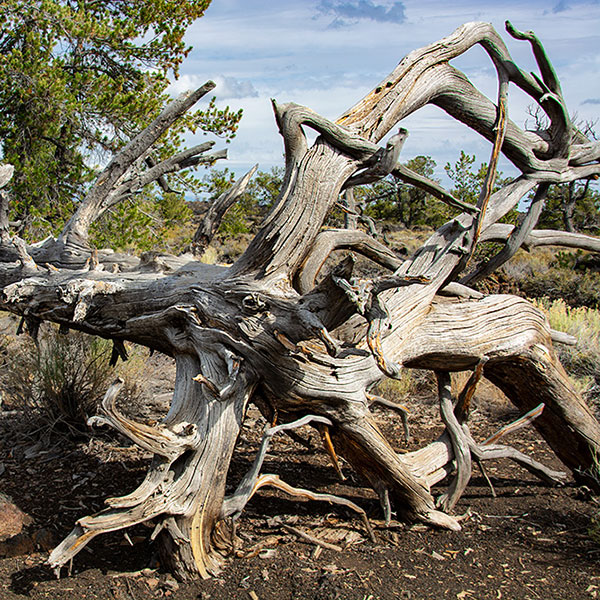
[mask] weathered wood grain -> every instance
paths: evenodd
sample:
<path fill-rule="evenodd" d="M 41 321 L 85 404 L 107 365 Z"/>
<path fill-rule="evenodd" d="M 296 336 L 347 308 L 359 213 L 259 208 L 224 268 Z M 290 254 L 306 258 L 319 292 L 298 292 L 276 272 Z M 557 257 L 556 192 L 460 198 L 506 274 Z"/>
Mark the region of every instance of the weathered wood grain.
<path fill-rule="evenodd" d="M 87 233 L 90 224 L 114 203 L 151 180 L 166 185 L 168 173 L 202 162 L 206 143 L 157 164 L 147 160 L 148 151 L 169 126 L 211 88 L 211 84 L 175 101 L 109 163 L 58 239 L 27 245 L 11 233 L 6 196 L 0 194 L 0 307 L 38 323 L 43 320 L 114 340 L 118 349 L 128 340 L 176 357 L 177 377 L 171 408 L 164 422 L 152 428 L 125 418 L 113 404 L 119 385 L 110 389 L 96 423 L 111 425 L 156 455 L 143 483 L 129 495 L 108 500 L 108 509 L 81 520 L 49 558 L 58 571 L 96 535 L 153 519 L 165 563 L 181 578 L 216 574 L 228 545 L 225 516 L 239 515 L 250 495 L 265 483 L 321 500 L 323 495 L 291 487 L 273 475 L 261 474 L 261 451 L 253 469 L 232 497 L 224 498 L 225 480 L 248 402 L 254 402 L 279 431 L 305 420 L 327 426 L 327 451 L 332 458 L 339 453 L 378 492 L 387 519 L 393 506 L 404 517 L 457 530 L 461 526 L 450 513 L 468 482 L 472 461 L 510 457 L 552 483 L 563 477 L 506 446 L 477 444 L 468 432 L 468 401 L 481 375 L 498 385 L 524 413 L 544 402 L 545 408 L 534 424 L 560 458 L 578 478 L 597 485 L 595 459 L 600 449 L 600 426 L 573 387 L 552 350 L 552 333 L 544 316 L 527 301 L 511 296 L 484 296 L 459 283 L 478 243 L 490 239 L 507 244 L 486 270 L 490 271 L 524 245 L 556 243 L 598 251 L 598 239 L 574 234 L 537 231 L 534 226 L 546 185 L 600 175 L 600 146 L 573 129 L 556 76 L 537 37 L 508 27 L 510 34 L 531 44 L 541 76 L 525 73 L 513 61 L 499 35 L 486 23 L 467 23 L 446 38 L 408 55 L 389 76 L 335 122 L 296 104 L 272 105 L 286 149 L 286 171 L 280 194 L 268 218 L 241 258 L 231 268 L 204 265 L 191 255 L 176 257 L 152 254 L 137 258 L 89 248 Z M 435 232 L 412 256 L 403 261 L 363 230 L 322 230 L 328 214 L 345 188 L 391 173 L 424 188 L 462 212 Z M 397 164 L 405 129 L 382 148 L 377 144 L 407 116 L 429 103 L 439 107 L 493 143 L 491 166 L 476 207 L 457 203 L 437 183 L 417 178 Z M 447 431 L 433 444 L 406 455 L 397 454 L 370 414 L 371 388 L 385 376 L 398 378 L 404 369 L 415 367 L 438 372 L 441 415 Z M 498 70 L 498 99 L 495 104 L 478 91 L 449 61 L 479 44 Z M 542 107 L 550 122 L 548 132 L 526 132 L 508 118 L 507 85 L 516 85 Z M 217 202 L 195 237 L 195 252 L 202 253 L 225 211 L 247 184 L 251 172 Z M 330 273 L 321 273 L 325 261 L 340 250 L 363 254 L 389 271 L 371 279 L 353 277 L 353 261 L 347 257 Z M 516 230 L 497 222 L 534 189 L 539 197 L 525 223 Z M 491 194 L 500 150 L 523 174 Z M 474 371 L 469 386 L 458 399 L 452 399 L 448 382 L 452 371 Z M 431 487 L 455 470 L 457 475 L 437 503 Z M 310 148 L 303 128 L 309 127 L 319 134 Z"/>

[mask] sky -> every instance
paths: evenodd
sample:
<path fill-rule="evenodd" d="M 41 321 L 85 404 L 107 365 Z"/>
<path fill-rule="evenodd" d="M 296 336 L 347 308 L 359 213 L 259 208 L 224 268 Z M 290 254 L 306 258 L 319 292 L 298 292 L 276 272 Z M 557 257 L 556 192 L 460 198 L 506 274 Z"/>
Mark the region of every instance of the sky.
<path fill-rule="evenodd" d="M 215 93 L 219 105 L 245 110 L 237 136 L 228 146 L 229 160 L 219 162 L 219 168 L 226 166 L 240 174 L 257 162 L 262 171 L 283 163 L 283 145 L 274 120 L 270 99 L 305 105 L 333 121 L 371 90 L 409 52 L 445 37 L 462 24 L 469 21 L 490 21 L 504 38 L 514 59 L 521 68 L 537 71 L 528 42 L 513 41 L 504 31 L 504 21 L 508 19 L 520 30 L 532 29 L 544 44 L 559 76 L 570 113 L 583 121 L 600 118 L 600 0 L 512 0 L 508 1 L 472 0 L 434 1 L 358 0 L 213 0 L 204 16 L 189 28 L 186 40 L 194 47 L 170 91 L 177 93 L 197 87 L 210 78 L 217 83 Z M 438 163 L 436 175 L 444 180 L 443 164 L 456 161 L 462 149 L 477 156 L 480 161 L 488 161 L 490 148 L 487 142 L 434 107 L 426 107 L 401 123 L 410 131 L 400 158 L 407 160 L 419 154 L 432 156 Z M 452 63 L 465 72 L 471 81 L 492 99 L 496 97 L 497 82 L 495 71 L 487 55 L 478 47 Z M 530 99 L 512 85 L 509 97 L 509 115 L 519 126 L 524 124 Z M 514 172 L 505 161 L 500 167 L 506 175 Z"/>

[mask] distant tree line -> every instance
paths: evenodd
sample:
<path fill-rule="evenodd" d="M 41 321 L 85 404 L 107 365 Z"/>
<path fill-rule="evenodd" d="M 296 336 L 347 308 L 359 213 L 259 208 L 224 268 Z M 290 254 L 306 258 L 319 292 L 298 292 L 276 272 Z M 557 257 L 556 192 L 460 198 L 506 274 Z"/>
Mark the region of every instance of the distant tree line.
<path fill-rule="evenodd" d="M 354 188 L 354 199 L 361 214 L 381 224 L 396 224 L 408 229 L 421 228 L 438 228 L 452 216 L 452 209 L 425 191 L 406 183 L 392 174 L 375 183 Z M 597 234 L 600 228 L 600 194 L 590 181 L 551 185 L 539 223 L 538 228 L 563 229 L 573 232 Z M 284 170 L 280 167 L 275 167 L 268 171 L 259 171 L 239 201 L 227 214 L 219 232 L 226 237 L 254 231 L 273 203 L 282 185 Z M 456 161 L 445 165 L 444 169 L 452 184 L 451 194 L 461 201 L 475 204 L 483 184 L 487 168 L 486 162 L 477 164 L 476 156 L 462 151 Z M 203 188 L 210 201 L 234 183 L 234 173 L 227 169 L 214 169 L 204 179 Z M 413 171 L 430 179 L 435 180 L 436 161 L 431 157 L 419 155 L 404 164 Z M 504 222 L 518 223 L 521 213 L 514 209 L 504 218 Z M 499 172 L 494 189 L 499 189 L 511 179 Z M 336 223 L 342 223 L 338 213 Z"/>
<path fill-rule="evenodd" d="M 175 0 L 107 0 L 103 2 L 59 0 L 6 0 L 3 4 L 4 25 L 0 34 L 0 149 L 4 161 L 16 167 L 8 191 L 11 197 L 11 221 L 18 235 L 28 241 L 59 232 L 96 177 L 101 167 L 133 137 L 151 122 L 170 100 L 166 90 L 189 51 L 183 37 L 187 27 L 204 13 L 211 0 L 192 0 L 182 3 Z M 229 169 L 217 169 L 202 178 L 187 169 L 163 178 L 110 209 L 94 224 L 91 241 L 95 246 L 142 251 L 152 249 L 178 251 L 186 247 L 204 205 L 188 201 L 193 197 L 215 198 L 233 183 L 234 175 Z M 356 205 L 365 219 L 407 227 L 439 227 L 452 214 L 448 206 L 391 174 L 375 183 L 354 189 Z M 599 194 L 589 180 L 551 186 L 539 226 L 596 234 L 600 225 L 598 214 Z M 278 167 L 257 173 L 239 201 L 229 210 L 220 228 L 225 237 L 254 232 L 272 205 L 282 185 L 283 169 Z M 151 164 L 184 149 L 185 133 L 199 130 L 231 139 L 237 131 L 242 113 L 217 108 L 214 99 L 205 108 L 186 115 L 144 159 Z M 477 163 L 475 156 L 462 152 L 454 164 L 447 163 L 444 168 L 453 185 L 452 194 L 460 200 L 475 203 L 488 165 Z M 436 162 L 431 156 L 415 156 L 405 164 L 416 173 L 435 180 Z M 548 126 L 540 112 L 530 111 L 537 130 Z M 594 133 L 592 124 L 583 124 L 586 136 Z M 495 183 L 498 189 L 507 180 L 500 175 Z M 517 222 L 520 216 L 514 212 L 507 219 Z"/>

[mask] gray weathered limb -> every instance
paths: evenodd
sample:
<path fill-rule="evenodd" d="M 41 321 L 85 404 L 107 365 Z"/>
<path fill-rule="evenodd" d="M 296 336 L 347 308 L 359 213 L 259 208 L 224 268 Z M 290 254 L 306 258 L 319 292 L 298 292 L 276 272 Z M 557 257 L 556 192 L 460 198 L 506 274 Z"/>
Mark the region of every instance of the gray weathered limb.
<path fill-rule="evenodd" d="M 538 187 L 529 207 L 526 215 L 522 222 L 514 229 L 503 248 L 495 255 L 461 280 L 461 283 L 466 285 L 477 281 L 491 274 L 513 257 L 528 237 L 542 212 L 549 185 L 545 183 L 541 183 Z"/>
<path fill-rule="evenodd" d="M 397 164 L 392 173 L 393 175 L 405 182 L 424 190 L 433 196 L 450 206 L 457 209 L 475 214 L 479 210 L 474 205 L 461 201 L 448 192 L 438 183 L 420 174 L 415 172 L 403 165 Z"/>
<path fill-rule="evenodd" d="M 380 148 L 367 160 L 361 166 L 362 170 L 348 179 L 344 186 L 349 188 L 374 182 L 383 178 L 390 174 L 396 167 L 400 153 L 409 132 L 404 129 L 400 129 L 397 134 L 393 135 L 388 141 L 385 148 Z"/>
<path fill-rule="evenodd" d="M 313 415 L 308 415 L 293 422 L 267 428 L 264 433 L 260 446 L 251 468 L 238 485 L 234 493 L 224 500 L 222 510 L 222 518 L 232 517 L 235 518 L 239 516 L 249 500 L 258 488 L 257 484 L 264 459 L 268 449 L 270 441 L 278 432 L 290 430 L 313 423 L 319 423 L 332 426 L 332 422 L 326 418 Z"/>
<path fill-rule="evenodd" d="M 317 277 L 323 265 L 334 250 L 351 250 L 367 257 L 379 264 L 392 270 L 397 269 L 402 262 L 387 246 L 360 230 L 332 229 L 323 231 L 317 236 L 310 252 L 306 257 L 297 277 L 297 285 L 300 293 L 307 293 L 313 288 Z"/>
<path fill-rule="evenodd" d="M 103 210 L 106 210 L 153 182 L 163 179 L 165 175 L 202 164 L 212 164 L 217 160 L 227 158 L 227 150 L 221 150 L 216 153 L 200 156 L 213 146 L 214 142 L 210 141 L 183 151 L 145 170 L 137 169 L 106 198 L 103 203 Z"/>
<path fill-rule="evenodd" d="M 366 395 L 369 401 L 369 406 L 380 405 L 399 413 L 401 417 L 404 431 L 404 439 L 405 443 L 408 443 L 410 438 L 410 432 L 408 420 L 408 415 L 410 412 L 407 407 L 388 400 L 382 397 L 369 394 Z"/>
<path fill-rule="evenodd" d="M 88 193 L 73 216 L 66 225 L 61 235 L 60 241 L 68 246 L 70 241 L 79 247 L 87 243 L 89 226 L 111 205 L 116 201 L 111 196 L 123 197 L 123 192 L 119 193 L 120 187 L 126 180 L 131 178 L 135 171 L 136 163 L 169 128 L 202 97 L 216 86 L 213 82 L 209 81 L 193 92 L 184 93 L 178 98 L 170 103 L 150 125 L 128 143 L 123 149 L 105 168 L 99 176 L 95 184 Z M 191 159 L 188 153 L 184 153 L 183 161 Z"/>
<path fill-rule="evenodd" d="M 250 180 L 259 166 L 255 165 L 252 169 L 241 178 L 229 189 L 212 202 L 207 213 L 195 233 L 191 245 L 192 253 L 198 258 L 202 256 L 216 233 L 226 212 L 238 199 L 244 192 Z"/>
<path fill-rule="evenodd" d="M 344 197 L 345 206 L 344 215 L 344 222 L 345 228 L 351 230 L 356 229 L 358 221 L 358 215 L 356 212 L 356 203 L 353 190 L 350 188 L 345 190 Z"/>
<path fill-rule="evenodd" d="M 525 238 L 522 243 L 522 247 L 527 248 L 533 248 L 539 246 L 559 246 L 596 252 L 600 252 L 600 240 L 599 238 L 588 235 L 557 230 L 537 230 L 533 229 Z M 489 241 L 504 242 L 510 238 L 514 230 L 514 226 L 509 224 L 501 223 L 496 223 L 485 231 L 482 237 L 482 241 Z"/>
<path fill-rule="evenodd" d="M 14 171 L 14 167 L 8 164 L 0 165 L 0 262 L 11 262 L 17 259 L 15 249 L 11 243 L 9 213 L 9 195 L 3 190 L 12 178 Z"/>
<path fill-rule="evenodd" d="M 471 477 L 471 454 L 469 446 L 469 441 L 455 414 L 452 400 L 451 383 L 451 378 L 449 373 L 437 371 L 438 390 L 440 405 L 440 414 L 449 436 L 456 463 L 456 475 L 452 480 L 447 491 L 438 500 L 438 506 L 447 511 L 452 510 L 466 488 Z"/>

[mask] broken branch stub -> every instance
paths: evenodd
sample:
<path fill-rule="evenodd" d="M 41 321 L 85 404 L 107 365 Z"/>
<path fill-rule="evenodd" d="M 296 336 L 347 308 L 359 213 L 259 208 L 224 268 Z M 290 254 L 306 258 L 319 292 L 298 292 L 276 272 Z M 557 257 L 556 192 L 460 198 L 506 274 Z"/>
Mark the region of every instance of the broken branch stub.
<path fill-rule="evenodd" d="M 459 531 L 459 521 L 450 514 L 470 480 L 472 462 L 509 457 L 554 484 L 563 477 L 504 445 L 475 442 L 468 429 L 470 399 L 481 376 L 493 382 L 527 415 L 543 401 L 545 408 L 533 423 L 568 469 L 594 486 L 595 458 L 600 450 L 600 426 L 572 385 L 553 352 L 552 333 L 544 316 L 528 301 L 508 295 L 487 296 L 458 283 L 478 243 L 492 238 L 507 244 L 488 268 L 494 268 L 525 244 L 561 243 L 598 250 L 596 238 L 536 230 L 537 207 L 517 230 L 497 222 L 536 188 L 540 205 L 546 184 L 600 175 L 600 146 L 573 133 L 557 80 L 537 38 L 511 30 L 511 35 L 531 42 L 542 75 L 538 78 L 519 69 L 499 36 L 488 23 L 467 23 L 446 38 L 408 55 L 388 77 L 334 123 L 297 104 L 274 105 L 276 120 L 286 147 L 286 174 L 274 208 L 241 258 L 231 267 L 205 265 L 189 256 L 155 256 L 143 260 L 100 252 L 92 257 L 87 246 L 87 229 L 109 203 L 118 200 L 140 182 L 153 179 L 166 186 L 168 173 L 200 161 L 199 148 L 156 164 L 144 154 L 176 118 L 207 88 L 170 105 L 156 123 L 130 143 L 120 161 L 111 161 L 58 239 L 31 246 L 9 235 L 4 203 L 0 215 L 0 307 L 36 322 L 46 320 L 115 340 L 115 358 L 125 339 L 174 356 L 178 373 L 170 410 L 163 422 L 151 428 L 121 413 L 114 402 L 118 388 L 110 389 L 96 422 L 109 424 L 155 455 L 144 482 L 129 495 L 109 499 L 105 511 L 82 519 L 50 556 L 50 564 L 59 570 L 96 535 L 152 520 L 164 563 L 182 579 L 218 573 L 228 546 L 227 519 L 239 516 L 253 493 L 263 485 L 273 485 L 287 493 L 343 505 L 364 516 L 364 509 L 342 497 L 304 489 L 260 471 L 270 435 L 309 421 L 321 428 L 325 451 L 340 474 L 339 457 L 377 492 L 387 521 L 393 509 L 405 518 Z M 391 173 L 427 190 L 462 212 L 435 232 L 413 255 L 402 261 L 383 244 L 356 230 L 322 230 L 325 219 L 344 189 Z M 493 142 L 491 166 L 476 206 L 458 204 L 437 184 L 416 176 L 397 165 L 404 129 L 383 148 L 379 142 L 407 116 L 431 103 Z M 447 429 L 437 441 L 412 452 L 400 455 L 377 426 L 370 411 L 372 385 L 412 367 L 438 372 L 441 419 Z M 254 465 L 232 495 L 225 497 L 226 477 L 249 402 L 255 403 L 273 425 L 266 433 Z M 498 72 L 498 101 L 491 102 L 448 62 L 477 45 L 483 46 Z M 549 136 L 523 130 L 508 117 L 507 86 L 516 85 L 543 107 L 550 119 Z M 241 193 L 252 172 L 215 203 L 193 244 L 200 254 L 228 206 Z M 354 261 L 347 255 L 331 273 L 320 273 L 333 252 L 359 252 L 390 271 L 367 280 L 353 276 Z M 501 151 L 523 174 L 494 192 L 495 164 Z M 474 372 L 455 407 L 448 381 L 454 371 Z M 450 486 L 436 503 L 434 486 L 454 472 Z M 304 127 L 317 131 L 317 140 L 309 147 Z M 134 173 L 135 161 L 145 161 L 145 174 Z M 5 238 L 16 258 L 3 262 L 9 254 Z M 382 405 L 407 413 L 383 399 Z"/>

